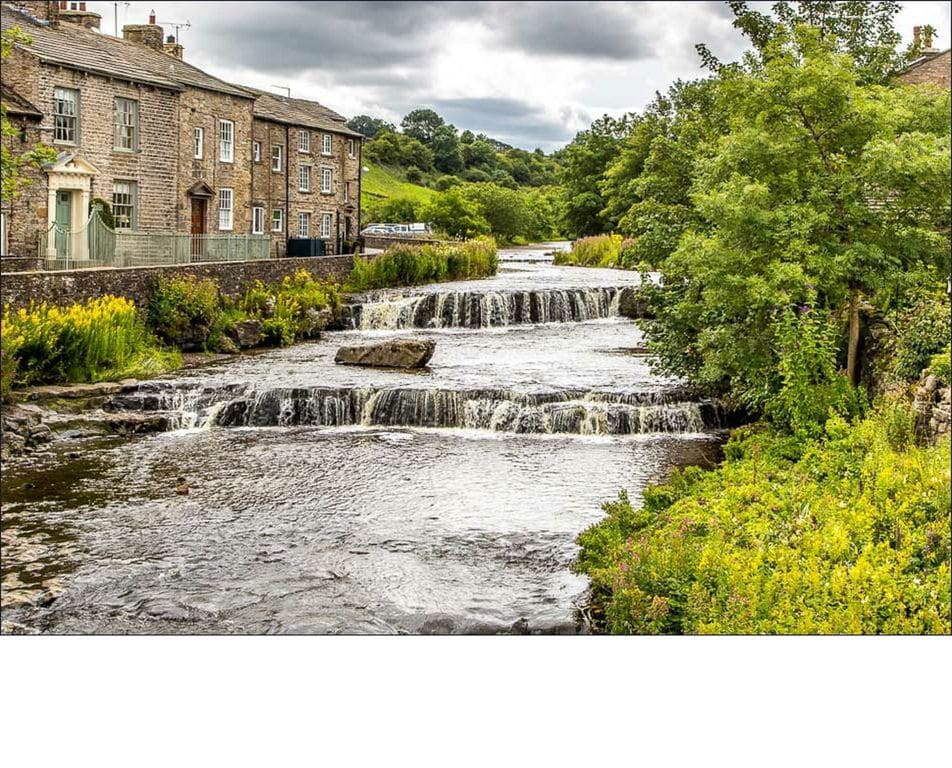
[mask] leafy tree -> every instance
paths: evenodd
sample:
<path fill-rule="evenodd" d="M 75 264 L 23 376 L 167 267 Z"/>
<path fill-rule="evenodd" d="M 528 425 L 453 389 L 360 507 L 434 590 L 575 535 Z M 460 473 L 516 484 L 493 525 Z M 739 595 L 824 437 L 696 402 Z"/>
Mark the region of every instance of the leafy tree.
<path fill-rule="evenodd" d="M 419 220 L 418 213 L 418 202 L 409 198 L 393 197 L 372 203 L 366 207 L 368 220 L 383 222 L 413 222 Z"/>
<path fill-rule="evenodd" d="M 520 192 L 500 186 L 494 183 L 485 182 L 466 185 L 463 191 L 467 198 L 475 203 L 480 214 L 489 224 L 492 233 L 505 240 L 511 241 L 518 237 L 525 235 L 529 227 L 529 213 L 525 198 Z"/>
<path fill-rule="evenodd" d="M 475 140 L 475 136 L 472 131 L 468 130 L 461 131 L 460 138 L 460 142 L 463 144 L 472 144 Z"/>
<path fill-rule="evenodd" d="M 360 133 L 366 137 L 372 139 L 383 131 L 396 132 L 396 128 L 393 124 L 380 119 L 371 117 L 367 115 L 359 115 L 352 118 L 346 122 L 347 127 L 354 131 Z"/>
<path fill-rule="evenodd" d="M 418 140 L 428 146 L 432 144 L 437 130 L 444 125 L 444 120 L 432 109 L 421 108 L 409 112 L 403 119 L 401 123 L 404 134 Z"/>
<path fill-rule="evenodd" d="M 494 170 L 497 164 L 497 154 L 495 149 L 491 145 L 484 141 L 475 139 L 471 142 L 462 144 L 463 161 L 466 168 L 478 167 L 488 171 Z"/>
<path fill-rule="evenodd" d="M 10 201 L 18 196 L 23 187 L 30 185 L 34 181 L 25 174 L 27 168 L 38 168 L 45 163 L 53 161 L 56 157 L 56 152 L 53 148 L 40 144 L 30 149 L 17 151 L 21 144 L 18 129 L 7 117 L 6 107 L 0 102 L 0 129 L 2 133 L 0 144 L 0 187 L 3 201 Z M 6 60 L 16 44 L 28 44 L 31 40 L 17 26 L 3 31 L 0 37 L 0 60 Z"/>
<path fill-rule="evenodd" d="M 468 238 L 491 232 L 489 222 L 481 215 L 477 204 L 465 195 L 458 186 L 435 195 L 422 211 L 422 215 L 434 228 L 445 232 L 450 236 Z"/>
<path fill-rule="evenodd" d="M 938 283 L 948 273 L 950 213 L 949 97 L 915 89 L 859 84 L 853 61 L 815 28 L 798 27 L 793 35 L 777 34 L 766 46 L 763 67 L 723 69 L 717 108 L 729 118 L 729 133 L 719 141 L 714 155 L 700 163 L 692 197 L 702 222 L 687 231 L 665 267 L 665 283 L 654 299 L 659 318 L 647 330 L 663 367 L 730 394 L 736 401 L 760 410 L 780 386 L 777 377 L 778 315 L 793 305 L 813 306 L 839 319 L 848 377 L 855 386 L 860 375 L 859 310 L 862 301 L 881 305 L 908 270 L 918 270 Z"/>
<path fill-rule="evenodd" d="M 431 149 L 412 137 L 388 131 L 383 131 L 374 139 L 366 144 L 363 151 L 364 156 L 370 161 L 389 166 L 405 167 L 414 166 L 424 171 L 432 170 L 434 163 L 433 153 Z"/>
<path fill-rule="evenodd" d="M 439 170 L 448 174 L 454 174 L 463 169 L 463 153 L 454 127 L 450 125 L 441 125 L 435 129 L 430 141 L 433 153 L 433 164 Z"/>
<path fill-rule="evenodd" d="M 593 123 L 590 129 L 579 133 L 562 153 L 563 164 L 561 181 L 566 191 L 566 206 L 565 210 L 567 234 L 574 237 L 600 233 L 606 230 L 609 225 L 602 212 L 605 208 L 605 201 L 599 187 L 599 183 L 606 169 L 615 157 L 622 139 L 628 134 L 632 123 L 630 115 L 617 120 L 606 115 Z"/>
<path fill-rule="evenodd" d="M 902 36 L 894 28 L 894 20 L 901 7 L 900 2 L 884 2 L 813 0 L 806 2 L 776 2 L 772 5 L 773 15 L 751 10 L 746 2 L 730 0 L 728 4 L 735 17 L 733 23 L 752 43 L 761 59 L 768 54 L 772 42 L 778 38 L 791 36 L 799 25 L 812 25 L 837 51 L 848 53 L 853 59 L 857 73 L 865 83 L 884 82 L 913 55 L 914 51 L 903 53 L 896 52 Z M 719 69 L 722 65 L 703 43 L 696 46 L 704 64 L 711 69 Z"/>

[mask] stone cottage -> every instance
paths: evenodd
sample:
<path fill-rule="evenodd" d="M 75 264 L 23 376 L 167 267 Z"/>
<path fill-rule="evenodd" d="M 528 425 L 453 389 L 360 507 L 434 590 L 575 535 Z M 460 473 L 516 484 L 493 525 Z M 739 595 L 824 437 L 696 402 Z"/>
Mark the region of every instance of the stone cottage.
<path fill-rule="evenodd" d="M 917 85 L 929 84 L 947 90 L 952 89 L 952 49 L 940 51 L 932 47 L 932 35 L 920 27 L 914 27 L 914 40 L 921 41 L 922 47 L 921 55 L 915 60 L 910 63 L 897 75 L 897 79 L 906 84 Z"/>
<path fill-rule="evenodd" d="M 260 218 L 281 254 L 287 237 L 321 238 L 330 253 L 340 252 L 347 242 L 358 236 L 359 220 L 361 135 L 347 128 L 343 117 L 316 102 L 255 91 L 253 154 L 255 165 L 252 200 L 253 216 Z"/>
<path fill-rule="evenodd" d="M 274 255 L 283 255 L 286 236 L 302 234 L 325 239 L 327 253 L 336 253 L 355 232 L 359 215 L 359 136 L 346 128 L 343 118 L 315 102 L 282 99 L 220 80 L 184 61 L 184 48 L 150 18 L 147 24 L 124 26 L 122 39 L 100 33 L 98 14 L 87 11 L 85 3 L 41 2 L 2 3 L 2 30 L 18 27 L 30 40 L 17 45 L 2 69 L 3 104 L 21 129 L 22 146 L 32 146 L 38 139 L 60 152 L 55 162 L 32 173 L 34 182 L 14 201 L 3 202 L 3 256 L 34 262 L 43 252 L 52 255 L 68 247 L 72 258 L 83 258 L 84 238 L 67 245 L 61 231 L 81 229 L 95 198 L 110 204 L 117 229 L 193 234 L 192 254 L 202 254 L 202 234 L 272 234 Z M 281 134 L 282 168 L 275 171 L 271 152 Z M 289 137 L 295 142 L 292 160 L 287 151 Z M 16 268 L 5 260 L 4 269 Z"/>

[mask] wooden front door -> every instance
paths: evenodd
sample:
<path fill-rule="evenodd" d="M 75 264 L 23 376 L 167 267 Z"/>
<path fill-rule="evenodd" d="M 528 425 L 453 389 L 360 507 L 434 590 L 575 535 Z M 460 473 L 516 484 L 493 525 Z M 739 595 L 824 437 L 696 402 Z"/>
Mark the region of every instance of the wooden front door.
<path fill-rule="evenodd" d="M 203 241 L 201 236 L 205 234 L 206 204 L 206 199 L 194 197 L 191 200 L 191 232 L 192 236 L 191 251 L 192 255 L 201 255 L 203 252 Z"/>

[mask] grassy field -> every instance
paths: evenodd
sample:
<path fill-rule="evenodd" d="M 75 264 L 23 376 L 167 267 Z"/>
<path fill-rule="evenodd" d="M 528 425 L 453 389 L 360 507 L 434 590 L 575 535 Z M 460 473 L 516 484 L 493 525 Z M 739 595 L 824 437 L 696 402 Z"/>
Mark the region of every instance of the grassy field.
<path fill-rule="evenodd" d="M 361 205 L 365 206 L 387 198 L 406 198 L 419 202 L 428 202 L 436 192 L 425 187 L 404 181 L 384 167 L 365 162 L 364 164 L 369 170 L 362 174 L 361 185 Z"/>

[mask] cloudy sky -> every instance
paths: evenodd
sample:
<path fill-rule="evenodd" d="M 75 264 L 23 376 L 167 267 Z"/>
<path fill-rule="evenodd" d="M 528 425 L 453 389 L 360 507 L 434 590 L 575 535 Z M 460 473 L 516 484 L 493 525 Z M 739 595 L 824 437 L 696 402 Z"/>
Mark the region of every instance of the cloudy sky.
<path fill-rule="evenodd" d="M 558 149 L 603 113 L 616 115 L 641 107 L 676 78 L 691 78 L 701 74 L 694 45 L 703 41 L 722 59 L 735 59 L 745 47 L 724 2 L 166 2 L 91 2 L 88 7 L 102 15 L 102 30 L 112 34 L 118 6 L 118 25 L 146 22 L 152 7 L 168 35 L 174 22 L 191 22 L 181 33 L 186 60 L 224 79 L 278 92 L 274 86 L 289 86 L 292 96 L 316 99 L 348 117 L 364 113 L 399 123 L 401 116 L 417 106 L 430 106 L 459 128 L 485 133 L 524 148 Z M 898 26 L 908 40 L 914 24 L 932 24 L 938 31 L 937 47 L 949 47 L 951 6 L 944 2 L 909 2 L 899 15 Z"/>

